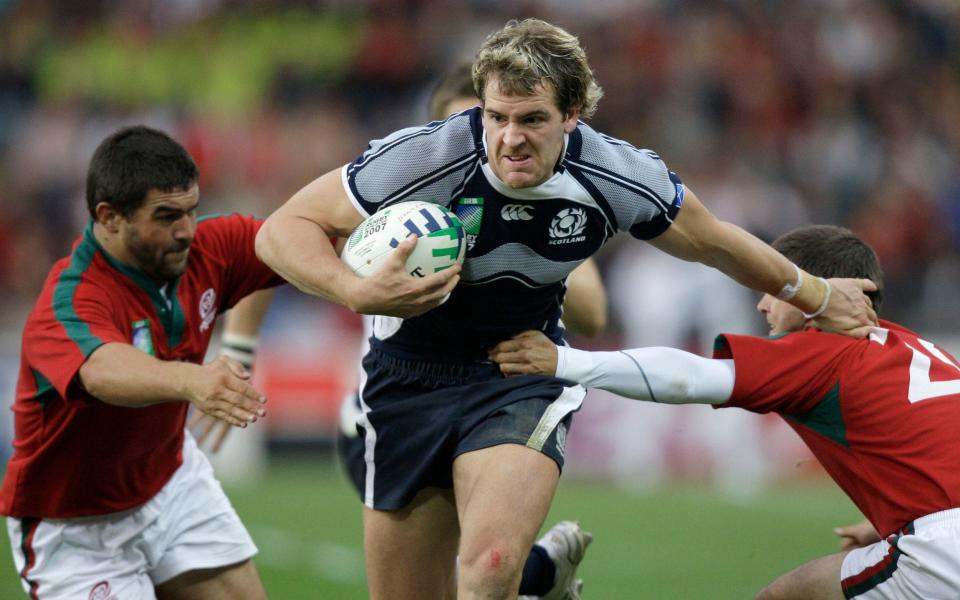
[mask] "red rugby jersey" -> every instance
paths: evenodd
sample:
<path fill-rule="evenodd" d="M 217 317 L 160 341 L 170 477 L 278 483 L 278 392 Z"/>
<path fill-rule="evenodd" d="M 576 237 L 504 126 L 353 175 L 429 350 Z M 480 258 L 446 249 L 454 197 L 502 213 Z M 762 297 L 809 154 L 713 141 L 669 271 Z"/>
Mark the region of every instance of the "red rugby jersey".
<path fill-rule="evenodd" d="M 22 517 L 66 518 L 110 513 L 139 506 L 156 494 L 182 462 L 182 447 L 188 402 L 169 402 L 134 409 L 106 404 L 87 394 L 76 378 L 80 366 L 95 349 L 107 342 L 130 343 L 160 359 L 202 363 L 217 316 L 251 292 L 284 282 L 254 256 L 254 239 L 261 222 L 250 217 L 235 215 L 199 219 L 185 274 L 167 285 L 165 301 L 162 286 L 136 269 L 121 264 L 106 253 L 94 237 L 91 224 L 76 243 L 71 254 L 55 263 L 23 330 L 20 371 L 13 411 L 15 415 L 14 453 L 9 462 L 0 493 L 0 514 Z"/>
<path fill-rule="evenodd" d="M 960 506 L 960 367 L 952 356 L 908 330 L 884 321 L 864 340 L 811 330 L 773 338 L 727 335 L 717 337 L 714 358 L 734 358 L 736 374 L 732 398 L 722 407 L 737 406 L 759 413 L 778 412 L 804 440 L 818 460 L 884 537 L 920 516 Z"/>

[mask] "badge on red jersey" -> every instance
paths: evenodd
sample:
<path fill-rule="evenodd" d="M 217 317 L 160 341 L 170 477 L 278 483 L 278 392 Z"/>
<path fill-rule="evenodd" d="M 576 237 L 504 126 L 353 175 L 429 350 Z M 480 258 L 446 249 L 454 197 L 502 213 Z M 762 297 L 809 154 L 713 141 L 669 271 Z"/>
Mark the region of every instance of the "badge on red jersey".
<path fill-rule="evenodd" d="M 199 312 L 201 319 L 200 331 L 204 332 L 212 325 L 216 315 L 216 293 L 214 289 L 208 288 L 202 295 L 199 302 Z"/>
<path fill-rule="evenodd" d="M 148 355 L 155 356 L 155 351 L 150 328 L 150 319 L 143 319 L 132 323 L 132 345 Z"/>

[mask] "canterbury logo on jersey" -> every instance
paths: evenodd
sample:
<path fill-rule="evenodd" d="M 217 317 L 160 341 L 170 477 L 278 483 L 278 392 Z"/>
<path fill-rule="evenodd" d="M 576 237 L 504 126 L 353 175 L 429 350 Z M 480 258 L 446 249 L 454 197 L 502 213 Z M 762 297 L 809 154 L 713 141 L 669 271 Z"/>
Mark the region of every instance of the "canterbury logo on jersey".
<path fill-rule="evenodd" d="M 534 219 L 532 214 L 534 207 L 528 205 L 514 204 L 507 204 L 501 210 L 501 217 L 507 221 L 528 221 Z"/>

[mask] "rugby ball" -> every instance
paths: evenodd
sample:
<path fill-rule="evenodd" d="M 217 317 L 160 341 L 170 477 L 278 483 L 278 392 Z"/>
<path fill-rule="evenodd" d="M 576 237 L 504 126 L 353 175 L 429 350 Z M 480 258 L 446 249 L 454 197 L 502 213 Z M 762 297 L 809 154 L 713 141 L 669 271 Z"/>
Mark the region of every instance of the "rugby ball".
<path fill-rule="evenodd" d="M 341 252 L 341 260 L 358 276 L 367 277 L 377 270 L 398 244 L 411 234 L 418 235 L 417 245 L 406 261 L 406 270 L 412 276 L 423 277 L 463 262 L 466 249 L 465 231 L 462 224 L 454 214 L 440 205 L 419 201 L 410 201 L 387 206 L 364 220 L 348 238 Z"/>

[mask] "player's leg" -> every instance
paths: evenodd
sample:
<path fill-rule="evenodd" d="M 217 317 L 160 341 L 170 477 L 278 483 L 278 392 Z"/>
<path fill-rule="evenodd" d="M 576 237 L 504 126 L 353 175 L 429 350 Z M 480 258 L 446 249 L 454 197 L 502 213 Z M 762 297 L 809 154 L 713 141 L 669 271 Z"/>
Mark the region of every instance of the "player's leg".
<path fill-rule="evenodd" d="M 559 479 L 559 468 L 551 458 L 533 449 L 517 444 L 504 444 L 461 454 L 454 462 L 454 484 L 461 529 L 460 560 L 458 599 L 516 597 L 524 563 L 534 539 L 546 516 Z"/>
<path fill-rule="evenodd" d="M 442 600 L 455 598 L 456 560 L 459 529 L 452 489 L 426 488 L 419 491 L 411 503 L 398 510 L 375 510 L 365 506 L 363 510 L 364 534 L 364 545 L 370 600 Z"/>
<path fill-rule="evenodd" d="M 756 596 L 757 600 L 843 600 L 844 596 L 841 586 L 841 568 L 846 552 L 843 552 L 815 559 L 779 577 L 759 592 Z"/>
<path fill-rule="evenodd" d="M 150 563 L 147 570 L 160 598 L 181 600 L 206 599 L 262 600 L 266 595 L 252 560 L 257 548 L 214 476 L 209 461 L 197 448 L 192 436 L 187 432 L 183 448 L 183 464 L 171 480 L 151 502 L 156 512 L 156 518 L 144 532 L 145 543 L 149 550 Z"/>
<path fill-rule="evenodd" d="M 267 597 L 252 560 L 246 560 L 238 564 L 215 568 L 192 570 L 181 574 L 155 587 L 158 600 L 232 600 L 236 599 L 261 600 Z"/>
<path fill-rule="evenodd" d="M 6 518 L 15 567 L 27 597 L 53 600 L 83 598 L 115 598 L 119 600 L 150 600 L 155 598 L 153 584 L 144 572 L 149 561 L 140 546 L 144 518 L 140 511 L 134 511 L 118 517 L 51 520 Z"/>

